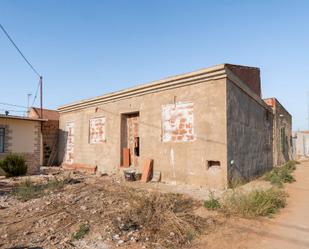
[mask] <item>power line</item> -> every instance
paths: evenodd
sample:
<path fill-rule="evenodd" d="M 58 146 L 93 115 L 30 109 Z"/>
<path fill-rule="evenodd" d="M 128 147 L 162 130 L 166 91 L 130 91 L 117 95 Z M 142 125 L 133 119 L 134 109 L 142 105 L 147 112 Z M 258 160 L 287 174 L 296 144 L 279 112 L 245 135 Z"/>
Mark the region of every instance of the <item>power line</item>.
<path fill-rule="evenodd" d="M 23 108 L 28 108 L 26 106 L 16 105 L 17 104 L 12 104 L 1 102 L 0 101 L 0 105 L 3 105 L 16 107 Z"/>
<path fill-rule="evenodd" d="M 4 33 L 16 49 L 23 58 L 33 71 L 36 75 L 40 77 L 40 74 L 38 72 L 25 56 L 23 54 L 19 48 L 17 46 L 13 40 L 8 33 L 0 23 L 0 27 Z"/>
<path fill-rule="evenodd" d="M 35 101 L 37 97 L 39 88 L 40 86 L 40 82 L 39 82 L 37 87 L 36 90 L 34 98 L 32 104 L 33 107 L 35 102 Z"/>
<path fill-rule="evenodd" d="M 4 109 L 0 108 L 0 111 L 4 111 L 15 112 L 20 112 L 25 113 L 25 111 L 16 110 Z"/>

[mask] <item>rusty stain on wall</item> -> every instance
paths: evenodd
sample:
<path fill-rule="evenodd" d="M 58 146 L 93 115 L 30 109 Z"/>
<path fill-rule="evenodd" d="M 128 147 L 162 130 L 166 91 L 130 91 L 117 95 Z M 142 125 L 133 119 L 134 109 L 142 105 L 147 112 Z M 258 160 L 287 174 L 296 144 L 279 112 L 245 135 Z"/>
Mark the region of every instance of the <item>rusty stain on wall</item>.
<path fill-rule="evenodd" d="M 96 118 L 90 119 L 89 128 L 89 140 L 90 144 L 94 144 L 101 143 L 105 141 L 105 117 L 99 117 L 101 118 Z"/>
<path fill-rule="evenodd" d="M 69 164 L 73 164 L 74 162 L 74 122 L 68 122 L 66 125 L 67 140 L 66 142 L 65 159 L 65 163 Z"/>
<path fill-rule="evenodd" d="M 194 140 L 193 113 L 193 102 L 177 102 L 179 103 L 164 105 L 162 108 L 162 142 L 181 142 L 190 141 Z"/>

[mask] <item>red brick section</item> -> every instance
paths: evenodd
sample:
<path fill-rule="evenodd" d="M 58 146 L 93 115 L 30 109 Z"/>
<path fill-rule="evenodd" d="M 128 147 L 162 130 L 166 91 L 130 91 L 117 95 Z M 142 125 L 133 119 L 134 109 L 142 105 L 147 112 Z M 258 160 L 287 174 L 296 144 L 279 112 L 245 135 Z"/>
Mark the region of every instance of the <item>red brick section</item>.
<path fill-rule="evenodd" d="M 261 97 L 261 86 L 260 73 L 260 69 L 255 67 L 250 67 L 242 66 L 238 65 L 226 64 L 227 69 L 228 68 L 241 80 L 254 92 L 259 96 Z"/>
<path fill-rule="evenodd" d="M 264 99 L 264 101 L 266 104 L 274 109 L 276 105 L 276 99 L 274 98 L 267 98 L 269 99 Z"/>
<path fill-rule="evenodd" d="M 95 173 L 97 169 L 97 168 L 98 167 L 84 164 L 64 164 L 63 163 L 62 168 L 69 170 L 74 170 L 87 173 L 91 174 L 95 174 Z"/>
<path fill-rule="evenodd" d="M 142 172 L 142 176 L 141 181 L 145 183 L 146 183 L 151 180 L 153 172 L 153 161 L 152 159 L 148 159 L 146 160 L 145 160 Z"/>
<path fill-rule="evenodd" d="M 163 141 L 166 142 L 172 141 L 174 142 L 189 141 L 194 140 L 193 121 L 193 103 L 179 103 L 163 106 Z"/>

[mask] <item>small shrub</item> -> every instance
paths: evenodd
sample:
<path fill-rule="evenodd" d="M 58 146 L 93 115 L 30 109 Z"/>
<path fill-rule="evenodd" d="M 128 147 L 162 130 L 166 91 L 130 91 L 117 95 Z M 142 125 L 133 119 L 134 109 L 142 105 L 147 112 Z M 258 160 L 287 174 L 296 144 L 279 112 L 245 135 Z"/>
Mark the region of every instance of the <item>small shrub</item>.
<path fill-rule="evenodd" d="M 31 199 L 38 198 L 42 196 L 61 189 L 64 187 L 65 183 L 66 180 L 58 180 L 57 178 L 50 180 L 46 183 L 34 185 L 29 178 L 26 178 L 26 179 L 22 181 L 19 185 L 19 186 L 14 189 L 12 194 L 18 199 L 23 201 L 27 201 Z"/>
<path fill-rule="evenodd" d="M 274 169 L 264 175 L 264 180 L 269 181 L 270 181 L 272 185 L 280 187 L 284 186 L 283 185 L 283 183 L 290 183 L 295 181 L 295 179 L 292 174 L 292 173 L 296 168 L 296 164 L 299 164 L 299 162 L 295 161 L 289 161 L 282 166 L 274 168 Z"/>
<path fill-rule="evenodd" d="M 209 199 L 205 201 L 204 202 L 204 207 L 208 209 L 209 210 L 216 210 L 220 208 L 220 203 L 218 199 L 213 196 L 215 195 L 211 192 L 209 196 Z"/>
<path fill-rule="evenodd" d="M 244 217 L 269 216 L 275 214 L 279 209 L 284 207 L 286 203 L 286 194 L 284 191 L 273 189 L 267 190 L 256 190 L 249 192 L 239 192 L 235 191 L 230 195 L 228 196 L 222 201 L 221 208 L 222 211 L 228 214 L 237 215 Z"/>
<path fill-rule="evenodd" d="M 13 190 L 13 195 L 17 197 L 17 199 L 24 201 L 30 200 L 31 199 L 38 198 L 41 194 L 42 189 L 35 187 L 35 186 L 31 181 L 29 178 L 27 178 L 21 182 L 20 185 Z"/>
<path fill-rule="evenodd" d="M 9 154 L 1 161 L 0 166 L 3 170 L 4 171 L 6 176 L 8 177 L 15 176 L 21 176 L 26 174 L 27 172 L 27 167 L 25 158 L 23 156 L 16 154 Z"/>
<path fill-rule="evenodd" d="M 73 238 L 78 240 L 84 237 L 89 231 L 89 226 L 86 224 L 81 224 L 78 231 L 74 233 L 73 234 L 72 236 Z"/>

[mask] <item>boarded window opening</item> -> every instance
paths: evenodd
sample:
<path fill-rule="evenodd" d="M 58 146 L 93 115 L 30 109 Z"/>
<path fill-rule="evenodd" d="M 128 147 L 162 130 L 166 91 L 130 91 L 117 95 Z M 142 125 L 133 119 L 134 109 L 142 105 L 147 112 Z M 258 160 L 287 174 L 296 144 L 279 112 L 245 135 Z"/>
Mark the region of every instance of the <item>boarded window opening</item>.
<path fill-rule="evenodd" d="M 179 102 L 174 104 L 170 104 L 162 106 L 162 142 L 177 142 L 194 141 L 195 139 L 194 133 L 193 110 L 193 102 Z"/>
<path fill-rule="evenodd" d="M 89 124 L 89 143 L 92 144 L 96 144 L 103 143 L 105 140 L 105 117 L 101 117 L 97 118 L 94 118 L 90 119 Z"/>
<path fill-rule="evenodd" d="M 208 169 L 215 166 L 218 167 L 222 166 L 221 165 L 220 161 L 209 160 L 208 162 L 207 160 L 207 169 Z"/>

